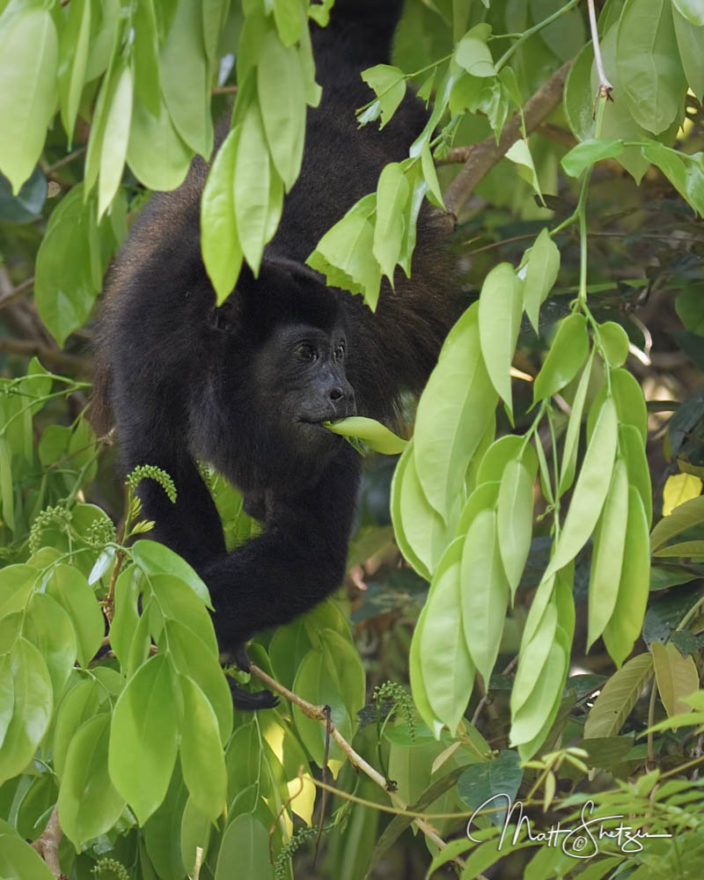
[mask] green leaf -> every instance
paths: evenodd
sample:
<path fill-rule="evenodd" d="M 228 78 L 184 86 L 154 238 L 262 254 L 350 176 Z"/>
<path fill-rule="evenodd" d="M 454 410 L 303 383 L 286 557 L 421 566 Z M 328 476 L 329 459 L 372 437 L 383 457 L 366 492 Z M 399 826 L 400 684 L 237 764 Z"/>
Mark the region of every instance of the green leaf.
<path fill-rule="evenodd" d="M 602 509 L 611 480 L 618 439 L 616 409 L 612 399 L 608 397 L 600 409 L 595 428 L 587 448 L 564 525 L 556 544 L 554 553 L 544 577 L 556 572 L 573 559 L 585 544 L 594 529 Z"/>
<path fill-rule="evenodd" d="M 98 220 L 109 207 L 121 181 L 127 149 L 132 112 L 133 85 L 132 72 L 129 66 L 125 66 L 115 72 L 116 85 L 107 113 L 101 147 L 100 170 L 98 189 Z"/>
<path fill-rule="evenodd" d="M 153 0 L 137 0 L 134 16 L 134 77 L 136 94 L 151 116 L 158 117 L 162 112 L 162 104 L 159 63 L 159 48 L 156 17 Z M 160 155 L 162 160 L 168 157 Z"/>
<path fill-rule="evenodd" d="M 631 115 L 639 125 L 655 134 L 660 133 L 683 114 L 683 101 L 686 84 L 679 58 L 672 17 L 672 0 L 626 0 L 618 25 L 617 50 L 617 67 Z"/>
<path fill-rule="evenodd" d="M 620 139 L 610 138 L 587 139 L 572 148 L 561 160 L 561 164 L 565 172 L 572 177 L 577 177 L 586 169 L 591 167 L 597 162 L 605 159 L 618 157 L 624 149 L 624 144 Z"/>
<path fill-rule="evenodd" d="M 187 145 L 202 156 L 209 157 L 213 144 L 213 129 L 210 108 L 210 80 L 207 60 L 205 53 L 201 4 L 190 0 L 177 0 L 174 19 L 161 50 L 161 90 L 176 130 Z"/>
<path fill-rule="evenodd" d="M 647 442 L 648 416 L 643 391 L 637 379 L 627 370 L 620 368 L 611 371 L 611 391 L 617 411 L 619 423 L 636 427 L 644 444 Z M 606 393 L 603 388 L 600 395 Z M 599 401 L 599 396 L 595 402 Z"/>
<path fill-rule="evenodd" d="M 16 830 L 4 820 L 0 819 L 0 876 L 9 880 L 54 880 L 54 875 L 49 869 L 46 863 L 32 846 L 20 837 Z"/>
<path fill-rule="evenodd" d="M 622 458 L 617 458 L 613 470 L 611 482 L 600 518 L 595 531 L 589 583 L 587 651 L 602 633 L 611 617 L 616 605 L 624 557 L 629 500 L 628 482 L 626 465 Z"/>
<path fill-rule="evenodd" d="M 541 744 L 551 725 L 561 696 L 568 667 L 568 654 L 560 643 L 560 626 L 556 630 L 556 639 L 548 646 L 548 655 L 540 675 L 536 680 L 535 686 L 528 698 L 512 717 L 510 744 L 522 746 L 520 756 L 524 759 L 535 751 L 534 743 Z"/>
<path fill-rule="evenodd" d="M 590 711 L 585 724 L 584 738 L 607 737 L 617 735 L 640 695 L 644 686 L 653 675 L 653 660 L 651 654 L 643 653 L 629 660 L 606 682 Z"/>
<path fill-rule="evenodd" d="M 457 792 L 462 801 L 474 812 L 496 796 L 502 795 L 497 804 L 492 803 L 487 806 L 498 806 L 505 805 L 503 809 L 498 809 L 494 812 L 487 813 L 487 816 L 493 824 L 501 826 L 505 823 L 506 807 L 516 796 L 523 777 L 523 770 L 520 766 L 519 756 L 515 751 L 502 749 L 494 759 L 487 762 L 472 764 L 464 770 L 457 783 Z"/>
<path fill-rule="evenodd" d="M 6 437 L 0 435 L 0 509 L 4 523 L 13 533 L 15 530 L 15 521 L 14 488 L 12 476 L 12 451 Z"/>
<path fill-rule="evenodd" d="M 656 551 L 653 555 L 660 558 L 690 557 L 694 559 L 699 558 L 704 559 L 704 540 L 693 540 L 669 545 Z"/>
<path fill-rule="evenodd" d="M 555 602 L 550 602 L 545 609 L 537 625 L 530 634 L 530 638 L 526 637 L 528 631 L 524 630 L 519 653 L 519 662 L 514 679 L 510 700 L 511 712 L 514 717 L 527 701 L 535 689 L 547 661 L 550 647 L 554 640 L 558 619 L 557 607 Z"/>
<path fill-rule="evenodd" d="M 235 158 L 234 181 L 234 206 L 238 235 L 244 255 L 256 276 L 258 272 L 266 239 L 271 174 L 270 161 L 260 112 L 256 103 L 252 103 L 248 108 L 243 120 Z"/>
<path fill-rule="evenodd" d="M 0 139 L 0 169 L 11 182 L 14 194 L 18 193 L 22 185 L 30 176 L 42 152 L 47 129 L 54 112 L 57 96 L 56 73 L 58 58 L 58 38 L 50 9 L 31 8 L 14 16 L 6 16 L 6 23 L 0 22 L 0 80 L 3 84 L 0 94 L 0 116 L 3 126 L 3 133 Z"/>
<path fill-rule="evenodd" d="M 267 31 L 263 38 L 259 63 L 257 67 L 257 93 L 263 127 L 273 163 L 283 181 L 287 193 L 298 178 L 302 160 L 306 121 L 306 104 L 305 87 L 298 50 L 292 44 L 284 45 L 274 31 Z M 294 0 L 298 8 L 298 20 L 302 20 L 300 2 Z"/>
<path fill-rule="evenodd" d="M 691 155 L 681 153 L 656 142 L 650 141 L 641 148 L 644 156 L 660 168 L 667 178 L 700 216 L 704 216 L 704 164 L 702 160 L 702 152 Z"/>
<path fill-rule="evenodd" d="M 349 641 L 331 630 L 323 630 L 319 647 L 309 652 L 299 666 L 294 683 L 294 691 L 305 699 L 317 705 L 327 705 L 331 707 L 333 721 L 346 739 L 352 736 L 356 722 L 356 715 L 365 703 L 365 676 L 358 653 Z M 296 728 L 304 745 L 319 767 L 324 763 L 325 729 L 318 721 L 308 718 L 294 704 L 293 711 Z M 333 741 L 330 749 L 333 771 L 335 776 L 344 755 Z"/>
<path fill-rule="evenodd" d="M 101 687 L 96 679 L 90 679 L 84 678 L 66 692 L 58 707 L 55 720 L 52 747 L 54 768 L 60 780 L 63 777 L 67 754 L 76 732 L 82 724 L 95 716 L 99 706 L 101 691 Z"/>
<path fill-rule="evenodd" d="M 37 647 L 45 660 L 51 680 L 55 702 L 61 695 L 77 656 L 76 636 L 70 618 L 59 603 L 46 593 L 35 593 L 32 597 L 24 623 L 23 635 Z"/>
<path fill-rule="evenodd" d="M 619 449 L 627 464 L 629 484 L 635 487 L 640 495 L 646 518 L 646 522 L 648 529 L 652 520 L 652 490 L 649 467 L 644 443 L 638 429 L 632 425 L 619 425 Z"/>
<path fill-rule="evenodd" d="M 328 284 L 348 290 L 353 293 L 362 293 L 366 303 L 373 311 L 376 307 L 381 279 L 381 269 L 373 256 L 374 227 L 369 218 L 375 212 L 376 195 L 371 193 L 356 203 L 319 241 L 315 250 L 307 260 L 309 266 L 325 275 Z"/>
<path fill-rule="evenodd" d="M 474 680 L 474 665 L 467 650 L 460 612 L 460 578 L 463 540 L 459 537 L 449 546 L 440 563 L 429 592 L 424 611 L 424 626 L 419 634 L 420 644 L 419 660 L 423 671 L 423 677 L 430 705 L 435 716 L 454 734 L 471 696 Z"/>
<path fill-rule="evenodd" d="M 168 574 L 187 584 L 211 611 L 213 608 L 207 587 L 195 571 L 184 559 L 161 543 L 146 539 L 142 539 L 134 543 L 131 549 L 133 560 L 146 575 L 159 574 Z"/>
<path fill-rule="evenodd" d="M 420 152 L 422 173 L 427 190 L 430 194 L 429 198 L 440 208 L 444 210 L 444 201 L 430 147 L 428 143 L 424 143 Z M 417 210 L 411 212 L 414 228 L 418 212 Z M 414 198 L 418 184 L 415 185 L 411 203 L 415 202 Z M 410 275 L 410 271 L 406 271 L 406 275 Z"/>
<path fill-rule="evenodd" d="M 222 813 L 226 805 L 226 787 L 227 779 L 222 744 L 220 738 L 217 718 L 209 701 L 198 685 L 188 677 L 180 674 L 179 679 L 184 699 L 184 718 L 181 731 L 180 754 L 183 777 L 194 803 L 205 816 L 213 821 Z"/>
<path fill-rule="evenodd" d="M 190 629 L 195 637 L 206 646 L 211 654 L 217 658 L 219 651 L 212 620 L 202 600 L 187 583 L 170 574 L 152 574 L 147 577 L 148 586 L 156 598 L 159 609 L 164 620 L 176 620 Z"/>
<path fill-rule="evenodd" d="M 539 311 L 541 305 L 554 285 L 557 278 L 560 266 L 560 254 L 547 229 L 543 227 L 534 244 L 526 253 L 526 262 L 523 272 L 519 272 L 519 276 L 523 281 L 523 296 L 525 312 L 536 333 L 539 334 Z"/>
<path fill-rule="evenodd" d="M 523 460 L 515 459 L 508 462 L 502 477 L 498 497 L 497 518 L 498 542 L 502 561 L 513 599 L 529 554 L 532 534 L 533 496 L 532 488 L 537 468 L 537 459 L 533 453 L 533 460 L 535 467 L 531 473 Z M 526 448 L 532 452 L 531 447 Z"/>
<path fill-rule="evenodd" d="M 414 457 L 414 444 L 412 440 L 407 446 L 395 470 L 391 490 L 391 514 L 396 539 L 403 555 L 420 576 L 430 581 L 433 574 L 452 536 L 453 530 L 449 528 L 427 500 L 420 483 L 416 469 Z"/>
<path fill-rule="evenodd" d="M 281 41 L 285 46 L 292 46 L 301 36 L 303 28 L 306 24 L 306 20 L 300 0 L 273 0 L 273 6 L 274 18 Z"/>
<path fill-rule="evenodd" d="M 692 91 L 700 101 L 704 95 L 704 60 L 702 56 L 701 45 L 703 33 L 702 26 L 703 22 L 698 26 L 689 21 L 679 11 L 676 4 L 673 9 L 673 18 L 676 37 L 680 58 L 688 84 Z"/>
<path fill-rule="evenodd" d="M 102 713 L 87 720 L 76 732 L 69 746 L 58 799 L 58 815 L 62 830 L 78 849 L 87 841 L 109 831 L 117 823 L 126 803 L 115 790 L 108 775 L 108 748 L 110 732 L 110 714 Z"/>
<path fill-rule="evenodd" d="M 488 509 L 479 512 L 470 525 L 464 543 L 461 566 L 462 619 L 467 647 L 473 661 L 487 686 L 498 654 L 509 596 L 509 586 L 502 565 L 498 543 L 496 511 Z"/>
<path fill-rule="evenodd" d="M 436 718 L 429 701 L 429 697 L 424 678 L 424 673 L 420 658 L 420 647 L 425 618 L 425 606 L 424 606 L 416 624 L 409 653 L 409 677 L 414 703 L 422 719 L 431 730 L 434 736 L 438 739 L 442 730 L 442 725 Z"/>
<path fill-rule="evenodd" d="M 138 606 L 139 590 L 138 580 L 135 576 L 137 570 L 133 567 L 121 572 L 115 584 L 114 593 L 114 612 L 109 631 L 110 646 L 119 661 L 122 668 L 126 668 L 133 637 L 139 620 Z"/>
<path fill-rule="evenodd" d="M 179 699 L 174 686 L 174 673 L 165 654 L 156 654 L 148 659 L 128 683 L 115 705 L 111 728 L 108 761 L 110 778 L 115 788 L 133 809 L 141 826 L 164 800 L 175 763 L 178 743 L 180 710 Z"/>
<path fill-rule="evenodd" d="M 673 0 L 673 4 L 676 10 L 686 19 L 692 24 L 696 26 L 704 26 L 704 2 L 701 0 Z"/>
<path fill-rule="evenodd" d="M 627 357 L 629 349 L 629 341 L 627 333 L 619 323 L 609 321 L 599 325 L 599 336 L 607 364 L 612 368 L 618 368 L 622 366 Z"/>
<path fill-rule="evenodd" d="M 699 689 L 699 676 L 695 662 L 692 656 L 683 657 L 672 642 L 665 644 L 655 641 L 651 645 L 653 664 L 658 690 L 664 706 L 669 717 L 691 711 L 691 707 L 683 699 L 690 696 Z"/>
<path fill-rule="evenodd" d="M 663 518 L 653 529 L 650 539 L 651 552 L 654 552 L 666 544 L 668 540 L 686 530 L 704 522 L 704 495 L 679 505 L 669 516 Z"/>
<path fill-rule="evenodd" d="M 391 431 L 383 424 L 373 419 L 359 416 L 353 416 L 333 422 L 326 422 L 325 426 L 333 433 L 343 436 L 356 438 L 363 441 L 375 451 L 383 454 L 390 455 L 400 454 L 406 447 L 408 442 Z"/>
<path fill-rule="evenodd" d="M 589 352 L 589 341 L 586 320 L 582 314 L 573 313 L 561 321 L 546 358 L 534 382 L 533 393 L 534 402 L 548 398 L 560 390 L 573 379 L 586 360 Z"/>
<path fill-rule="evenodd" d="M 273 871 L 269 856 L 269 834 L 263 824 L 250 813 L 238 815 L 226 829 L 222 839 L 215 869 L 215 880 L 230 880 L 236 876 L 256 878 L 260 880 L 273 880 Z"/>
<path fill-rule="evenodd" d="M 361 77 L 377 95 L 381 120 L 380 128 L 384 127 L 392 117 L 405 95 L 406 89 L 405 75 L 400 69 L 384 64 L 380 64 L 362 71 Z"/>
<path fill-rule="evenodd" d="M 477 484 L 494 481 L 501 481 L 506 465 L 515 458 L 521 456 L 524 445 L 523 437 L 515 434 L 506 434 L 493 442 L 488 448 L 484 454 L 477 470 Z"/>
<path fill-rule="evenodd" d="M 558 490 L 559 497 L 571 487 L 575 474 L 578 446 L 586 395 L 589 387 L 592 371 L 594 356 L 592 351 L 582 373 L 574 397 L 567 427 L 563 449 Z"/>
<path fill-rule="evenodd" d="M 72 138 L 81 95 L 86 79 L 87 65 L 91 32 L 91 0 L 77 0 L 68 5 L 68 16 L 64 27 L 59 35 L 58 82 L 62 123 L 70 142 Z"/>
<path fill-rule="evenodd" d="M 14 692 L 14 712 L 7 728 L 0 752 L 0 784 L 22 772 L 32 759 L 48 727 L 52 712 L 52 686 L 46 664 L 38 649 L 24 637 L 18 637 L 15 642 L 10 653 L 10 670 Z"/>
<path fill-rule="evenodd" d="M 102 0 L 101 4 L 92 3 L 91 16 L 92 20 L 91 27 L 92 31 L 85 79 L 87 83 L 97 78 L 108 69 L 116 42 L 116 35 L 120 25 L 120 0 Z"/>
<path fill-rule="evenodd" d="M 63 345 L 69 333 L 84 323 L 93 307 L 98 289 L 95 284 L 91 267 L 90 230 L 95 221 L 93 204 L 84 202 L 84 187 L 79 184 L 70 191 L 53 211 L 37 256 L 35 280 L 35 301 L 42 320 L 59 344 Z"/>
<path fill-rule="evenodd" d="M 456 45 L 454 53 L 454 59 L 460 67 L 467 71 L 471 75 L 477 77 L 494 77 L 497 73 L 491 53 L 485 41 L 477 37 L 477 27 L 470 30 Z"/>
<path fill-rule="evenodd" d="M 479 300 L 478 313 L 479 335 L 483 360 L 492 383 L 498 394 L 504 401 L 512 419 L 512 402 L 510 369 L 520 328 L 522 308 L 522 286 L 509 263 L 502 263 L 490 271 L 483 284 Z"/>
<path fill-rule="evenodd" d="M 693 286 L 680 291 L 675 300 L 675 308 L 679 317 L 686 328 L 692 333 L 704 336 L 704 289 L 700 286 Z"/>
<path fill-rule="evenodd" d="M 419 402 L 414 439 L 416 468 L 423 491 L 428 501 L 444 520 L 448 523 L 462 486 L 467 467 L 484 435 L 486 426 L 492 414 L 497 396 L 493 388 L 482 356 L 479 337 L 478 304 L 474 303 L 464 314 L 449 333 L 438 360 Z"/>
<path fill-rule="evenodd" d="M 150 189 L 165 191 L 174 189 L 182 183 L 188 171 L 193 154 L 192 150 L 186 145 L 176 130 L 164 103 L 160 102 L 155 114 L 151 113 L 138 93 L 134 97 L 132 117 L 126 160 L 134 175 Z"/>
<path fill-rule="evenodd" d="M 193 631 L 178 620 L 167 620 L 165 624 L 166 640 L 175 669 L 193 680 L 205 695 L 215 712 L 218 722 L 221 741 L 226 741 L 232 731 L 233 719 L 232 695 L 225 675 L 220 665 L 218 655 L 213 655 L 211 648 L 194 635 Z"/>
<path fill-rule="evenodd" d="M 94 592 L 83 573 L 76 567 L 61 563 L 54 568 L 47 583 L 46 592 L 60 604 L 70 617 L 76 635 L 78 660 L 85 667 L 94 657 L 101 645 L 104 634 L 105 621 L 101 609 Z"/>
<path fill-rule="evenodd" d="M 389 163 L 383 169 L 379 177 L 376 195 L 377 214 L 374 232 L 372 253 L 393 286 L 394 269 L 400 257 L 404 238 L 405 226 L 405 212 L 411 192 L 409 183 L 399 163 Z"/>

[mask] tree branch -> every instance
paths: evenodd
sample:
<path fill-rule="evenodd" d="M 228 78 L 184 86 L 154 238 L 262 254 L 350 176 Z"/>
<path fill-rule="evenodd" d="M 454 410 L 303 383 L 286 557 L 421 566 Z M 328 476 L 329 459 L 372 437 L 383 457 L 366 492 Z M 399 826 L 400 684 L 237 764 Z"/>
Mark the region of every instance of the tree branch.
<path fill-rule="evenodd" d="M 44 860 L 54 876 L 60 880 L 67 880 L 61 869 L 58 855 L 62 832 L 58 817 L 57 806 L 55 805 L 45 828 L 41 835 L 31 844 L 37 851 Z"/>
<path fill-rule="evenodd" d="M 525 132 L 529 133 L 537 128 L 559 103 L 566 78 L 571 62 L 567 62 L 552 75 L 528 101 L 523 110 L 523 114 L 518 113 L 505 125 L 498 141 L 492 136 L 475 145 L 450 151 L 455 161 L 464 160 L 464 165 L 444 194 L 445 205 L 448 212 L 457 217 L 476 186 L 522 135 L 522 121 L 525 120 Z"/>
<path fill-rule="evenodd" d="M 85 375 L 90 372 L 88 359 L 68 354 L 59 350 L 44 345 L 40 342 L 31 340 L 22 340 L 7 338 L 0 338 L 0 353 L 21 355 L 30 357 L 37 356 L 45 363 L 59 369 L 79 372 Z"/>

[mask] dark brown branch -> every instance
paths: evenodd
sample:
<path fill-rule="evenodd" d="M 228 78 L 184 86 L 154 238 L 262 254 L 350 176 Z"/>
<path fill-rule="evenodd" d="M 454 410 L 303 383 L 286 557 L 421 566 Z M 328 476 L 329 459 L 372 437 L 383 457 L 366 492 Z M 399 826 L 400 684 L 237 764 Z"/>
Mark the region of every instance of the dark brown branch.
<path fill-rule="evenodd" d="M 464 159 L 464 165 L 444 194 L 445 207 L 456 218 L 477 185 L 510 148 L 522 135 L 521 114 L 517 113 L 505 126 L 498 141 L 492 136 L 475 145 L 458 149 L 466 151 L 461 154 L 451 150 L 451 154 Z M 549 80 L 529 99 L 524 108 L 525 130 L 529 133 L 536 129 L 558 104 L 561 98 L 565 81 L 571 62 L 567 62 L 551 76 Z"/>
<path fill-rule="evenodd" d="M 90 363 L 88 359 L 69 354 L 47 346 L 39 342 L 31 340 L 22 340 L 7 338 L 0 338 L 0 353 L 21 355 L 29 357 L 36 356 L 40 358 L 45 365 L 64 370 L 79 372 L 85 375 L 90 372 Z"/>

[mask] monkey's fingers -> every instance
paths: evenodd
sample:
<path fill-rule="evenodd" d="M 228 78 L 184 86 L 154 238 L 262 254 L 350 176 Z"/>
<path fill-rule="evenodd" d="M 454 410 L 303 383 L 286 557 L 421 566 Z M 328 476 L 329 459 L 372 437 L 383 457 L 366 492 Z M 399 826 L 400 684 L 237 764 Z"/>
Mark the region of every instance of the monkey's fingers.
<path fill-rule="evenodd" d="M 278 705 L 278 698 L 268 690 L 264 690 L 253 692 L 248 691 L 242 688 L 231 680 L 229 680 L 230 689 L 232 694 L 233 703 L 236 708 L 247 711 L 253 711 L 261 709 L 273 708 Z"/>

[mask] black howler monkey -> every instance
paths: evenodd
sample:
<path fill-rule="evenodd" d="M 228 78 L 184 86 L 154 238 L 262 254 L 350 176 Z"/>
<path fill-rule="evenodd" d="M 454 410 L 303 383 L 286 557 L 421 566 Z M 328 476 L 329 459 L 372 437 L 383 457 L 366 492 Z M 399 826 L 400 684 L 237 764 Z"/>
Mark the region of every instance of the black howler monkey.
<path fill-rule="evenodd" d="M 235 653 L 256 630 L 288 621 L 318 603 L 342 582 L 360 472 L 359 456 L 350 445 L 321 426 L 321 422 L 358 413 L 385 420 L 393 415 L 401 388 L 421 389 L 456 311 L 448 292 L 453 277 L 444 245 L 445 227 L 429 209 L 421 212 L 411 280 L 398 274 L 394 293 L 385 281 L 376 315 L 350 293 L 332 288 L 303 264 L 324 232 L 360 197 L 374 190 L 385 163 L 402 160 L 427 119 L 421 104 L 409 95 L 384 130 L 357 126 L 354 110 L 371 98 L 359 71 L 387 60 L 402 0 L 338 0 L 326 29 L 311 25 L 318 80 L 324 90 L 320 107 L 309 111 L 301 176 L 285 200 L 280 229 L 266 250 L 258 278 L 245 269 L 229 299 L 218 309 L 200 254 L 199 205 L 208 167 L 196 158 L 184 184 L 175 192 L 156 194 L 142 213 L 116 263 L 99 330 L 98 367 L 104 392 L 114 412 L 124 469 L 147 463 L 160 466 L 174 478 L 179 498 L 172 505 L 159 485 L 146 480 L 139 489 L 146 517 L 155 521 L 154 537 L 184 556 L 206 580 L 215 609 L 214 623 L 222 649 Z M 195 462 L 207 460 L 243 491 L 247 510 L 264 522 L 263 532 L 229 554 L 226 550 L 221 522 Z M 236 705 L 251 708 L 272 705 L 271 694 L 232 689 Z"/>

